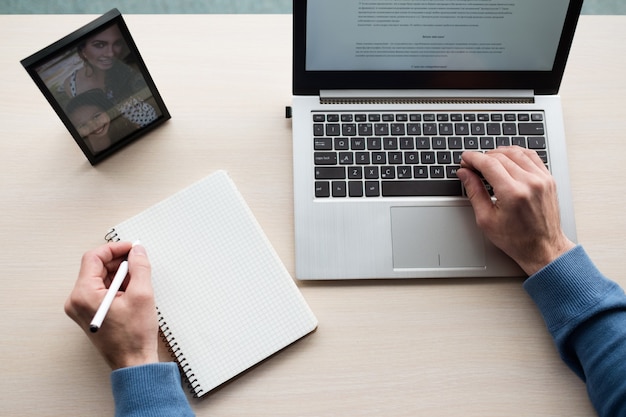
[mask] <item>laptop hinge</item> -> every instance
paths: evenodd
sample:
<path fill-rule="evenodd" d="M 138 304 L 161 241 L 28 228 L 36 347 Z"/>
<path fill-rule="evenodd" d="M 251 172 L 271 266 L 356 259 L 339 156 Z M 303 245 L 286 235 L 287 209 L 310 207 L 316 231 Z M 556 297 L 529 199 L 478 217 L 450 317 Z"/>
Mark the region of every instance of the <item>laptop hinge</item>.
<path fill-rule="evenodd" d="M 321 90 L 320 95 L 320 104 L 327 104 L 513 104 L 530 104 L 535 102 L 533 90 Z"/>

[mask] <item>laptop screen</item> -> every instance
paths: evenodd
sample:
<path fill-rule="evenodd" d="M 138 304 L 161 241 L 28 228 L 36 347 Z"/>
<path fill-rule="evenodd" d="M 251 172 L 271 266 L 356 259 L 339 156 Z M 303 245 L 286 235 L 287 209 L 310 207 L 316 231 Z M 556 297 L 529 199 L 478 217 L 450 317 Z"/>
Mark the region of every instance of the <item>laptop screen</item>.
<path fill-rule="evenodd" d="M 395 71 L 399 70 L 422 71 L 426 70 L 449 71 L 548 71 L 552 69 L 570 0 L 430 0 L 426 1 L 370 0 L 309 0 L 307 8 L 306 55 L 306 69 L 315 71 L 374 70 Z"/>
<path fill-rule="evenodd" d="M 293 94 L 316 94 L 325 89 L 529 89 L 539 94 L 552 94 L 558 91 L 583 0 L 293 0 L 294 57 Z"/>

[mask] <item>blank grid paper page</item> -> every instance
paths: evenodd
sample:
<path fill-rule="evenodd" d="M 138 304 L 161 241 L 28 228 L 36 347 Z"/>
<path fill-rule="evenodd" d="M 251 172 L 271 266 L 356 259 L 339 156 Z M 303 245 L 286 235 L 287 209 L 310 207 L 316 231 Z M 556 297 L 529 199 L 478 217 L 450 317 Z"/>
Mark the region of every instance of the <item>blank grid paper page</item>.
<path fill-rule="evenodd" d="M 156 301 L 161 317 L 164 334 L 171 332 L 170 343 L 176 353 L 197 397 L 204 394 L 314 330 L 318 324 L 316 319 L 234 184 L 224 171 L 219 171 L 115 227 L 118 238 L 129 241 L 140 240 L 147 250 L 152 266 Z"/>

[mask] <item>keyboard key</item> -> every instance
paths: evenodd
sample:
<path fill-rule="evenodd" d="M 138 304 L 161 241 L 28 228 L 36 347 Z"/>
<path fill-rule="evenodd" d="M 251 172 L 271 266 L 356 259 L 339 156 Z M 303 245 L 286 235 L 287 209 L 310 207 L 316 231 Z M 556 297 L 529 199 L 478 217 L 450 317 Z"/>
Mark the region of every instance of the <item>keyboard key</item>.
<path fill-rule="evenodd" d="M 545 135 L 543 123 L 518 123 L 519 134 L 526 136 L 533 135 Z"/>
<path fill-rule="evenodd" d="M 365 184 L 365 193 L 366 197 L 376 197 L 380 196 L 380 186 L 378 181 L 366 181 Z"/>
<path fill-rule="evenodd" d="M 478 149 L 478 138 L 474 137 L 465 137 L 464 140 L 465 149 L 469 149 L 473 150 L 474 149 Z"/>
<path fill-rule="evenodd" d="M 419 137 L 421 138 L 416 138 L 416 149 L 421 149 L 419 150 L 426 149 L 430 149 L 430 140 L 431 139 L 427 138 Z"/>
<path fill-rule="evenodd" d="M 314 141 L 314 149 L 317 150 L 332 150 L 332 140 L 329 138 L 315 138 Z"/>
<path fill-rule="evenodd" d="M 314 155 L 314 160 L 316 165 L 336 165 L 337 163 L 337 153 L 335 152 L 315 152 Z"/>
<path fill-rule="evenodd" d="M 496 147 L 506 146 L 510 146 L 511 144 L 511 138 L 509 137 L 497 137 L 496 140 Z"/>
<path fill-rule="evenodd" d="M 421 155 L 420 162 L 423 164 L 434 164 L 435 162 L 435 153 L 433 152 L 428 151 L 426 152 L 422 152 Z"/>
<path fill-rule="evenodd" d="M 363 177 L 363 170 L 361 166 L 351 166 L 353 167 L 348 167 L 348 178 L 351 179 L 362 179 Z"/>
<path fill-rule="evenodd" d="M 340 124 L 328 123 L 330 124 L 326 124 L 326 128 L 325 133 L 326 131 L 326 136 L 336 136 L 340 135 L 341 130 L 340 128 Z"/>
<path fill-rule="evenodd" d="M 517 127 L 516 123 L 503 123 L 502 126 L 502 131 L 504 135 L 513 136 L 517 134 Z"/>
<path fill-rule="evenodd" d="M 335 150 L 348 150 L 349 148 L 349 140 L 346 138 L 335 138 L 334 142 Z"/>
<path fill-rule="evenodd" d="M 358 124 L 358 135 L 363 136 L 369 136 L 373 135 L 373 124 L 371 123 L 362 123 Z"/>
<path fill-rule="evenodd" d="M 413 172 L 413 178 L 420 179 L 424 178 L 428 178 L 429 171 L 427 166 L 415 166 Z"/>
<path fill-rule="evenodd" d="M 464 136 L 470 134 L 469 129 L 469 124 L 467 123 L 455 123 L 455 135 Z"/>
<path fill-rule="evenodd" d="M 386 152 L 373 152 L 371 156 L 372 156 L 372 163 L 375 164 L 386 164 L 387 159 L 387 155 Z"/>
<path fill-rule="evenodd" d="M 396 175 L 395 167 L 391 166 L 383 166 L 385 167 L 381 167 L 380 175 L 382 179 L 395 179 Z"/>
<path fill-rule="evenodd" d="M 339 164 L 344 165 L 350 165 L 354 164 L 354 154 L 351 152 L 340 152 L 339 155 Z"/>
<path fill-rule="evenodd" d="M 365 150 L 365 139 L 363 138 L 352 138 L 350 141 L 350 146 L 352 150 Z"/>
<path fill-rule="evenodd" d="M 528 137 L 528 148 L 536 150 L 541 149 L 545 149 L 546 147 L 546 142 L 545 137 Z"/>
<path fill-rule="evenodd" d="M 439 151 L 441 152 L 437 152 L 436 157 L 437 155 L 437 163 L 440 164 L 451 164 L 452 162 L 452 155 L 450 151 Z"/>
<path fill-rule="evenodd" d="M 348 186 L 348 192 L 350 197 L 361 197 L 364 195 L 363 190 L 363 185 L 361 181 L 349 181 Z"/>
<path fill-rule="evenodd" d="M 355 157 L 355 163 L 361 165 L 365 165 L 370 164 L 370 156 L 369 152 L 356 152 Z"/>
<path fill-rule="evenodd" d="M 495 136 L 500 135 L 502 134 L 501 125 L 498 123 L 488 123 L 487 126 L 487 134 L 490 135 Z"/>
<path fill-rule="evenodd" d="M 432 149 L 446 149 L 447 147 L 447 139 L 443 137 L 433 137 L 432 140 Z"/>
<path fill-rule="evenodd" d="M 403 153 L 401 152 L 389 152 L 388 155 L 388 162 L 391 164 L 402 164 L 403 162 Z"/>
<path fill-rule="evenodd" d="M 449 137 L 448 140 L 448 149 L 462 149 L 463 143 L 462 138 L 460 137 Z"/>
<path fill-rule="evenodd" d="M 391 133 L 392 135 L 401 136 L 405 135 L 405 124 L 399 123 L 392 123 L 391 126 Z"/>
<path fill-rule="evenodd" d="M 423 135 L 430 136 L 439 134 L 438 133 L 437 124 L 435 123 L 423 123 L 422 127 L 422 131 Z"/>
<path fill-rule="evenodd" d="M 446 136 L 452 135 L 453 133 L 453 124 L 451 123 L 439 123 L 439 135 Z"/>
<path fill-rule="evenodd" d="M 319 198 L 331 197 L 330 196 L 330 186 L 329 182 L 319 182 L 319 181 L 315 183 L 315 196 Z"/>
<path fill-rule="evenodd" d="M 378 150 L 382 149 L 382 138 L 372 137 L 367 139 L 367 149 L 370 150 Z"/>
<path fill-rule="evenodd" d="M 406 164 L 417 164 L 419 161 L 419 153 L 417 152 L 405 152 L 404 155 L 404 159 Z"/>
<path fill-rule="evenodd" d="M 421 128 L 421 124 L 417 123 L 408 123 L 407 126 L 407 135 L 410 135 L 417 136 L 422 134 Z"/>
<path fill-rule="evenodd" d="M 397 138 L 393 137 L 383 138 L 383 148 L 386 150 L 397 150 L 398 148 L 398 142 Z"/>
<path fill-rule="evenodd" d="M 357 128 L 356 124 L 348 123 L 343 123 L 341 129 L 343 137 L 344 136 L 355 136 L 357 133 Z"/>
<path fill-rule="evenodd" d="M 364 177 L 367 179 L 378 179 L 379 177 L 379 168 L 376 166 L 370 166 L 365 168 L 365 173 Z"/>
<path fill-rule="evenodd" d="M 481 137 L 480 140 L 480 148 L 483 149 L 494 149 L 495 147 L 494 138 L 492 137 Z"/>
<path fill-rule="evenodd" d="M 520 146 L 521 147 L 526 148 L 526 138 L 524 137 L 513 137 L 512 140 L 512 145 Z"/>
<path fill-rule="evenodd" d="M 399 139 L 400 143 L 400 149 L 407 150 L 414 149 L 414 139 L 411 137 L 404 137 Z"/>
<path fill-rule="evenodd" d="M 411 179 L 412 177 L 412 168 L 409 166 L 401 166 L 397 168 L 397 177 L 400 179 Z"/>
<path fill-rule="evenodd" d="M 332 196 L 335 197 L 345 197 L 347 196 L 347 192 L 346 183 L 345 181 L 333 181 L 332 184 Z"/>
<path fill-rule="evenodd" d="M 484 135 L 486 134 L 485 125 L 484 123 L 471 123 L 471 134 L 476 135 Z"/>
<path fill-rule="evenodd" d="M 421 181 L 414 180 L 410 181 L 382 181 L 382 195 L 390 197 L 411 196 L 461 196 L 462 192 L 461 181 L 455 180 Z"/>
<path fill-rule="evenodd" d="M 346 179 L 346 172 L 344 167 L 315 167 L 315 179 Z"/>
<path fill-rule="evenodd" d="M 431 178 L 440 179 L 445 177 L 445 170 L 443 166 L 431 166 L 429 170 L 430 172 L 430 176 Z"/>
<path fill-rule="evenodd" d="M 446 177 L 449 178 L 458 178 L 456 173 L 457 171 L 460 167 L 459 165 L 449 165 L 451 166 L 446 166 Z"/>
<path fill-rule="evenodd" d="M 389 135 L 389 125 L 386 123 L 376 123 L 374 126 L 374 133 L 378 136 L 385 136 Z"/>

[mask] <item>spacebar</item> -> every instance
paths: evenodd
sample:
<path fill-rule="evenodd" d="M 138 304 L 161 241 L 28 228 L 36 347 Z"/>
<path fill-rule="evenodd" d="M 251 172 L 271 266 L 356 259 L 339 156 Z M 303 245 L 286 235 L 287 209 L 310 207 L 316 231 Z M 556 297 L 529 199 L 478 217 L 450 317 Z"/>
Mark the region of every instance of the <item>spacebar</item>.
<path fill-rule="evenodd" d="M 460 180 L 434 180 L 430 181 L 382 181 L 382 195 L 388 197 L 411 196 L 462 196 L 462 189 Z"/>

